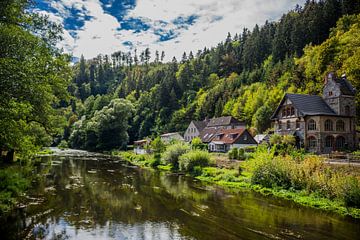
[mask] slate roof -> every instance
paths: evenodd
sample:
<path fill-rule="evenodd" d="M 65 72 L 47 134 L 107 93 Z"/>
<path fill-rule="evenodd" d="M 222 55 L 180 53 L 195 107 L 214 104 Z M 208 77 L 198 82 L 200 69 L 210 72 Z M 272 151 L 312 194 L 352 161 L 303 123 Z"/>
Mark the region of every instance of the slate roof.
<path fill-rule="evenodd" d="M 335 81 L 340 87 L 340 90 L 342 94 L 347 95 L 354 96 L 356 92 L 352 85 L 350 84 L 346 78 L 346 76 L 342 76 L 341 78 L 336 78 Z"/>
<path fill-rule="evenodd" d="M 272 119 L 276 119 L 276 117 L 282 105 L 287 98 L 292 102 L 294 106 L 299 112 L 301 116 L 316 115 L 336 115 L 336 114 L 328 105 L 323 99 L 321 96 L 314 95 L 296 94 L 291 94 L 287 93 L 284 97 L 276 110 L 271 118 Z"/>
<path fill-rule="evenodd" d="M 207 121 L 203 120 L 205 121 L 193 121 L 193 122 L 195 126 L 198 130 L 200 133 L 207 125 Z"/>
<path fill-rule="evenodd" d="M 238 120 L 231 116 L 224 116 L 226 117 L 222 117 L 214 118 L 210 119 L 207 125 L 207 127 L 225 126 L 232 124 L 238 125 L 242 125 L 245 126 L 245 123 Z"/>
<path fill-rule="evenodd" d="M 204 131 L 201 131 L 199 136 L 201 139 L 203 143 L 207 143 L 211 142 L 211 141 L 215 136 L 218 131 L 217 129 L 206 128 L 204 129 L 202 130 Z"/>

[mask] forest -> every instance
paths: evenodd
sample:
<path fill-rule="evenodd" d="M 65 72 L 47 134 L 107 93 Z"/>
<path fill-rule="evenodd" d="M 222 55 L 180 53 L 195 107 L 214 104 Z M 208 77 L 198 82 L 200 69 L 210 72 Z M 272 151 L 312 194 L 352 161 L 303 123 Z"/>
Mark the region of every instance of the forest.
<path fill-rule="evenodd" d="M 246 122 L 253 134 L 265 132 L 271 128 L 270 117 L 285 93 L 321 94 L 324 74 L 329 71 L 334 71 L 339 75 L 346 74 L 349 81 L 359 90 L 360 84 L 359 44 L 360 34 L 360 2 L 353 1 L 325 0 L 327 1 L 307 1 L 304 6 L 299 6 L 282 16 L 280 20 L 275 22 L 266 22 L 261 26 L 256 25 L 251 31 L 245 28 L 234 34 L 229 33 L 224 40 L 215 47 L 202 49 L 195 52 L 184 52 L 181 59 L 172 58 L 172 62 L 164 62 L 165 53 L 150 49 L 139 52 L 135 49 L 130 52 L 116 52 L 110 55 L 100 55 L 96 58 L 87 60 L 82 57 L 74 67 L 73 80 L 69 87 L 69 93 L 73 96 L 66 115 L 68 121 L 63 138 L 64 144 L 72 147 L 93 150 L 109 150 L 117 147 L 124 148 L 127 143 L 149 136 L 154 137 L 162 133 L 176 131 L 184 132 L 191 120 L 198 120 L 226 115 L 231 115 Z M 111 113 L 114 99 L 120 99 L 127 110 L 119 115 L 115 122 L 109 119 L 118 113 Z M 358 93 L 357 98 L 358 104 L 360 99 Z"/>
<path fill-rule="evenodd" d="M 338 0 L 308 1 L 285 14 L 277 21 L 257 25 L 251 30 L 245 28 L 236 33 L 230 33 L 215 47 L 201 49 L 196 52 L 184 52 L 180 60 L 174 57 L 168 62 L 164 61 L 166 53 L 150 49 L 114 52 L 110 55 L 100 55 L 93 59 L 81 59 L 71 67 L 71 57 L 55 47 L 56 43 L 62 39 L 61 28 L 44 17 L 27 10 L 33 5 L 27 0 L 7 0 L 2 3 L 0 23 L 0 87 L 2 91 L 0 97 L 0 146 L 11 158 L 15 151 L 23 156 L 33 153 L 42 146 L 57 145 L 81 149 L 100 151 L 125 148 L 131 142 L 148 136 L 153 137 L 165 132 L 184 131 L 190 121 L 226 115 L 231 115 L 245 122 L 253 134 L 268 131 L 271 127 L 269 118 L 285 92 L 321 94 L 324 74 L 329 71 L 334 71 L 339 75 L 346 73 L 348 80 L 360 90 L 360 3 L 356 0 Z M 360 99 L 357 93 L 357 104 Z"/>

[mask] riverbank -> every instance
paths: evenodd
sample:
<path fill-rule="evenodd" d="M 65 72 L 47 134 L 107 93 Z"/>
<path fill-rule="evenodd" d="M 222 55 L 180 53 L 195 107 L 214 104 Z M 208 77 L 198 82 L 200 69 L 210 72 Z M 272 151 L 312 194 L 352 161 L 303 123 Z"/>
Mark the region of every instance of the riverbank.
<path fill-rule="evenodd" d="M 358 204 L 360 195 L 359 180 L 360 175 L 359 171 L 345 167 L 338 168 L 334 170 L 324 164 L 320 158 L 315 156 L 295 156 L 295 158 L 302 158 L 301 161 L 296 162 L 288 156 L 282 157 L 287 161 L 279 161 L 280 157 L 275 157 L 268 153 L 258 153 L 253 154 L 249 160 L 236 164 L 229 164 L 230 168 L 221 168 L 216 166 L 214 160 L 210 166 L 199 169 L 196 172 L 186 173 L 201 181 L 225 187 L 232 191 L 241 190 L 253 190 L 266 196 L 270 195 L 284 199 L 290 200 L 301 205 L 355 218 L 360 219 L 360 208 L 349 206 L 351 204 Z M 137 155 L 131 152 L 119 152 L 114 154 L 119 155 L 125 160 L 140 167 L 153 168 L 165 171 L 176 171 L 171 164 L 164 164 L 164 160 L 155 164 L 154 156 L 150 154 L 144 155 Z M 295 163 L 289 164 L 292 160 Z M 277 160 L 275 162 L 272 157 Z"/>

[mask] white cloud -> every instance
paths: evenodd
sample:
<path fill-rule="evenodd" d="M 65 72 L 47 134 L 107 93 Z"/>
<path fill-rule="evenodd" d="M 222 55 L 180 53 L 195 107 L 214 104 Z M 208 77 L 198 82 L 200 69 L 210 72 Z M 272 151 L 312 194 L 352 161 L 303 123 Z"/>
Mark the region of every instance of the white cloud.
<path fill-rule="evenodd" d="M 75 0 L 71 1 L 63 0 L 59 2 L 53 2 L 52 6 L 61 13 L 50 17 L 58 22 L 70 15 L 69 8 L 73 7 L 81 11 L 83 16 L 91 16 L 92 18 L 86 21 L 83 27 L 74 31 L 78 34 L 73 38 L 68 31 L 65 31 L 65 40 L 62 44 L 66 50 L 78 57 L 82 54 L 87 58 L 95 57 L 99 53 L 108 54 L 119 50 L 126 51 L 130 49 L 121 43 L 129 40 L 140 51 L 147 47 L 153 50 L 165 51 L 167 60 L 169 60 L 174 56 L 180 58 L 183 52 L 196 51 L 205 47 L 211 47 L 224 40 L 229 31 L 233 34 L 241 32 L 243 27 L 251 28 L 256 24 L 262 24 L 267 20 L 278 19 L 284 13 L 293 8 L 297 4 L 303 4 L 306 0 L 224 0 L 220 1 L 210 0 L 137 0 L 135 8 L 128 11 L 125 19 L 135 18 L 140 19 L 149 25 L 150 29 L 136 33 L 130 30 L 117 30 L 120 24 L 114 16 L 104 12 L 99 0 Z M 180 16 L 187 17 L 193 15 L 197 16 L 195 23 L 187 28 L 180 28 L 171 22 Z M 167 31 L 173 30 L 178 37 L 164 42 L 159 42 L 159 36 L 154 33 L 160 29 Z M 165 21 L 169 24 L 164 24 L 159 21 Z"/>

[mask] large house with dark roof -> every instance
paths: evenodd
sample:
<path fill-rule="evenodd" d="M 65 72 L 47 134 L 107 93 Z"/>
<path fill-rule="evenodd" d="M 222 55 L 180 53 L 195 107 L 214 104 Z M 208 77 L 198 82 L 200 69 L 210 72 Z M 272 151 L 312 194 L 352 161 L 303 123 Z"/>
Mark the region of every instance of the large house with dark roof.
<path fill-rule="evenodd" d="M 275 133 L 282 135 L 291 135 L 295 136 L 297 147 L 303 147 L 312 152 L 321 153 L 329 153 L 332 151 L 340 151 L 346 149 L 355 149 L 357 145 L 356 134 L 356 117 L 355 90 L 347 80 L 345 75 L 339 78 L 332 73 L 328 73 L 325 78 L 325 83 L 322 96 L 298 94 L 285 94 L 279 105 L 271 118 L 274 123 Z"/>
<path fill-rule="evenodd" d="M 257 143 L 250 133 L 249 133 L 247 129 L 243 128 L 238 128 L 236 129 L 223 129 L 217 130 L 217 132 L 211 137 L 211 141 L 209 143 L 209 150 L 213 152 L 226 152 L 233 148 L 243 148 L 253 146 L 257 146 Z"/>
<path fill-rule="evenodd" d="M 246 127 L 245 122 L 240 121 L 235 118 L 231 116 L 224 116 L 226 117 L 221 117 L 209 119 L 206 119 L 202 121 L 191 121 L 191 122 L 188 127 L 184 134 L 184 138 L 186 142 L 191 142 L 193 138 L 198 137 L 205 136 L 205 135 L 208 131 L 210 136 L 211 132 L 217 132 L 213 130 L 228 129 L 233 129 L 244 128 Z M 206 140 L 204 141 L 202 142 L 206 142 Z"/>

